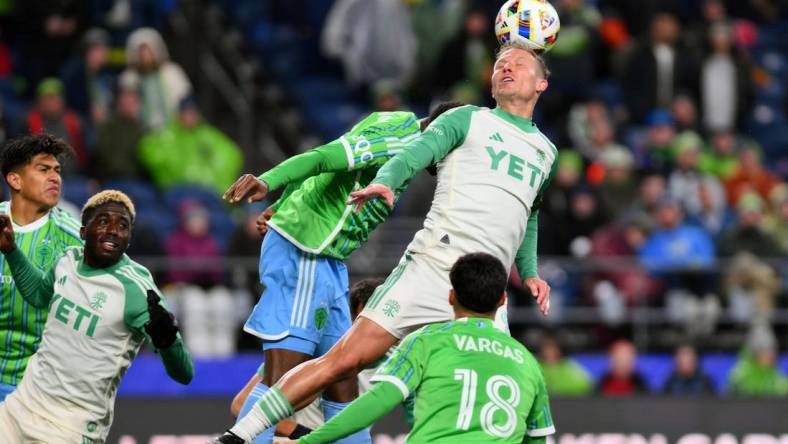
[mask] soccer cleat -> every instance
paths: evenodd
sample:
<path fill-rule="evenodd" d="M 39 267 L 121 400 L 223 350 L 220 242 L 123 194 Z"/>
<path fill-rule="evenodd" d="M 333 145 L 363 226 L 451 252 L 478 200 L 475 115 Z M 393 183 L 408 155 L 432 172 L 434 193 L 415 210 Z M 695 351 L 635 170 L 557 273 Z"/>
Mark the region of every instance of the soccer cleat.
<path fill-rule="evenodd" d="M 206 444 L 246 444 L 246 441 L 229 431 L 225 432 L 227 433 L 215 438 Z"/>

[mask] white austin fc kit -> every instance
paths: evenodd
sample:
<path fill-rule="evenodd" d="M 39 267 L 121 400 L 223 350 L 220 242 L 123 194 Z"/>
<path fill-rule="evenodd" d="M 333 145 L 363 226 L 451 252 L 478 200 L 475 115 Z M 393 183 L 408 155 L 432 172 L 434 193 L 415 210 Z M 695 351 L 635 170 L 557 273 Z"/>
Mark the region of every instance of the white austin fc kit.
<path fill-rule="evenodd" d="M 112 421 L 115 398 L 120 381 L 147 337 L 143 327 L 149 320 L 146 293 L 149 289 L 159 293 L 148 270 L 123 255 L 117 264 L 107 268 L 92 268 L 82 262 L 82 247 L 70 248 L 43 276 L 17 249 L 6 257 L 20 291 L 31 305 L 50 308 L 38 351 L 31 357 L 26 373 L 16 391 L 7 397 L 5 404 L 0 405 L 0 440 L 3 444 L 37 442 L 51 444 L 59 443 L 92 444 L 104 442 Z M 159 351 L 169 374 L 176 380 L 182 381 L 190 379 L 193 367 L 189 354 L 179 336 L 173 345 Z"/>
<path fill-rule="evenodd" d="M 373 182 L 383 184 L 394 190 L 420 170 L 432 164 L 438 167 L 437 186 L 433 202 L 422 229 L 415 236 L 397 267 L 371 297 L 361 315 L 374 321 L 399 339 L 425 324 L 452 320 L 453 312 L 448 302 L 450 269 L 458 258 L 468 253 L 483 252 L 496 256 L 507 268 L 515 262 L 522 278 L 536 277 L 537 214 L 540 197 L 551 180 L 557 165 L 558 151 L 530 120 L 510 114 L 500 108 L 490 109 L 467 105 L 451 110 L 438 117 L 420 137 L 382 167 Z M 504 307 L 499 312 L 497 322 L 508 331 Z"/>

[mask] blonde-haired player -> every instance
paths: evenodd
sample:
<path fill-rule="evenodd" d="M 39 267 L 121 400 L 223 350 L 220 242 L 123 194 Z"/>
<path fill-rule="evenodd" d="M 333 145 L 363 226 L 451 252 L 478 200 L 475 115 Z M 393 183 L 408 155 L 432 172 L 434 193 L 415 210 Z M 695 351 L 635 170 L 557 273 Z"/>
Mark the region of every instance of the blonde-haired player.
<path fill-rule="evenodd" d="M 0 250 L 6 258 L 17 285 L 28 303 L 34 306 L 50 308 L 40 347 L 30 360 L 26 374 L 21 383 L 0 408 L 0 434 L 6 443 L 45 442 L 49 444 L 92 444 L 105 442 L 112 420 L 115 396 L 121 379 L 145 340 L 150 340 L 158 352 L 170 377 L 187 385 L 193 376 L 193 363 L 180 337 L 174 317 L 160 303 L 159 292 L 148 270 L 125 256 L 136 213 L 132 202 L 123 192 L 108 190 L 92 196 L 83 208 L 81 234 L 86 246 L 69 248 L 45 274 L 35 268 L 16 247 L 11 219 L 0 214 Z"/>

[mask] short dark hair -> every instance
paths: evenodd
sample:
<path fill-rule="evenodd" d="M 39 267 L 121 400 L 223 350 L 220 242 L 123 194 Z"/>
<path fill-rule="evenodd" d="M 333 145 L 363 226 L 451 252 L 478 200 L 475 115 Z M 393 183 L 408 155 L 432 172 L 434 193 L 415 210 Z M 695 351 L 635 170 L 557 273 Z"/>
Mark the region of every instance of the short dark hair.
<path fill-rule="evenodd" d="M 455 294 L 456 300 L 461 306 L 477 313 L 489 313 L 495 311 L 507 284 L 507 272 L 500 260 L 487 253 L 471 253 L 460 257 L 452 267 L 449 277 Z"/>
<path fill-rule="evenodd" d="M 36 155 L 43 154 L 49 154 L 61 161 L 65 158 L 73 155 L 73 149 L 63 140 L 48 134 L 41 135 L 29 135 L 16 138 L 9 140 L 4 144 L 0 157 L 0 169 L 5 179 L 9 173 L 29 164 Z"/>
<path fill-rule="evenodd" d="M 434 107 L 426 118 L 422 119 L 421 124 L 421 130 L 423 131 L 438 117 L 442 114 L 454 108 L 461 107 L 467 104 L 461 102 L 455 101 L 449 101 L 440 103 Z"/>
<path fill-rule="evenodd" d="M 376 288 L 383 284 L 386 279 L 380 278 L 367 278 L 355 283 L 350 290 L 350 304 L 351 312 L 355 311 L 359 307 L 363 308 L 374 292 Z"/>

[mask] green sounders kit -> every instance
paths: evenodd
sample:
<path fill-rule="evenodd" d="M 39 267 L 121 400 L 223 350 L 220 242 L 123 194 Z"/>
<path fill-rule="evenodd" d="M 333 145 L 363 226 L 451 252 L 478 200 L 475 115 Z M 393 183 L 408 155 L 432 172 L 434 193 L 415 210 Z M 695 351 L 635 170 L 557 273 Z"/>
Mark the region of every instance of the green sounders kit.
<path fill-rule="evenodd" d="M 384 163 L 402 150 L 412 140 L 420 135 L 419 121 L 412 112 L 377 112 L 371 114 L 338 139 L 308 152 L 306 156 L 313 159 L 322 173 L 294 183 L 293 178 L 299 177 L 299 163 L 304 161 L 303 155 L 292 158 L 260 176 L 268 185 L 270 190 L 274 190 L 286 183 L 290 183 L 280 199 L 274 206 L 275 213 L 268 225 L 303 251 L 344 260 L 368 238 L 368 234 L 387 217 L 391 210 L 380 199 L 369 202 L 358 215 L 346 202 L 351 191 L 360 189 L 369 184 Z M 406 187 L 407 183 L 393 191 L 398 194 Z"/>
<path fill-rule="evenodd" d="M 521 443 L 525 436 L 539 437 L 554 433 L 547 393 L 539 365 L 527 349 L 515 339 L 495 328 L 491 320 L 480 318 L 464 318 L 456 321 L 429 325 L 407 336 L 391 357 L 378 370 L 372 381 L 387 382 L 396 385 L 405 397 L 415 392 L 415 424 L 407 439 L 409 443 Z"/>
<path fill-rule="evenodd" d="M 24 300 L 18 290 L 4 257 L 0 254 L 0 266 L 2 266 L 2 295 L 0 295 L 0 384 L 17 385 L 21 380 L 27 366 L 28 360 L 38 349 L 48 310 L 35 308 Z M 32 223 L 22 227 L 13 225 L 17 247 L 30 261 L 34 266 L 43 271 L 49 268 L 53 263 L 68 247 L 83 245 L 79 236 L 80 224 L 61 208 L 53 208 L 47 215 Z M 10 202 L 0 202 L 0 214 L 10 214 Z"/>

